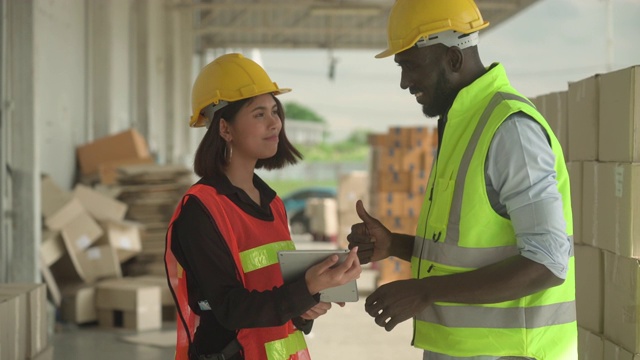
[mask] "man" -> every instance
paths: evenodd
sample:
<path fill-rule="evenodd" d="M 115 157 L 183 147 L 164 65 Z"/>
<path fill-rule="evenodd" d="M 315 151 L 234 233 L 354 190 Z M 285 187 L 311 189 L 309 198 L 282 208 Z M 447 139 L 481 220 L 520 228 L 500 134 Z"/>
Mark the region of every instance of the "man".
<path fill-rule="evenodd" d="M 355 207 L 363 222 L 353 225 L 349 237 L 350 247 L 358 246 L 362 264 L 394 256 L 411 262 L 413 279 L 397 281 L 381 286 L 366 299 L 365 310 L 388 332 L 401 322 L 413 317 L 414 327 L 413 345 L 424 350 L 424 360 L 464 359 L 469 360 L 517 359 L 556 360 L 577 359 L 577 331 L 575 313 L 575 290 L 569 181 L 561 147 L 546 121 L 528 100 L 511 87 L 503 67 L 497 63 L 485 68 L 478 54 L 478 31 L 488 26 L 472 0 L 397 0 L 390 13 L 388 27 L 388 49 L 375 57 L 393 56 L 402 71 L 400 86 L 413 94 L 427 116 L 439 116 L 438 127 L 439 140 L 438 155 L 430 176 L 416 234 L 391 233 L 384 225 L 367 213 L 360 201 Z"/>

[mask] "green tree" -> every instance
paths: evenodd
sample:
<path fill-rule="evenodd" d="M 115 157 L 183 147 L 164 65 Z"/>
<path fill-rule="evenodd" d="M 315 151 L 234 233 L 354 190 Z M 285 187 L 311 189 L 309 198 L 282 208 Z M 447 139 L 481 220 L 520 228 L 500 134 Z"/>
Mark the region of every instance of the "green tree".
<path fill-rule="evenodd" d="M 285 102 L 283 104 L 285 113 L 287 118 L 304 121 L 309 121 L 313 122 L 326 123 L 325 119 L 309 108 L 305 106 L 295 102 Z"/>

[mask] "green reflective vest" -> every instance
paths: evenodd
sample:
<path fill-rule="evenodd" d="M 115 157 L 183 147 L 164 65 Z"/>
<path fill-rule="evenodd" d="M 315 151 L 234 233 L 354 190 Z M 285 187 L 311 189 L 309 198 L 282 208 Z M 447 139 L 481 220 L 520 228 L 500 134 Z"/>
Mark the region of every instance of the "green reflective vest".
<path fill-rule="evenodd" d="M 422 278 L 470 271 L 502 260 L 518 254 L 515 235 L 511 222 L 495 212 L 489 203 L 485 181 L 485 162 L 492 139 L 497 129 L 509 115 L 521 111 L 531 116 L 546 129 L 556 159 L 557 185 L 563 201 L 563 210 L 568 236 L 573 236 L 569 181 L 561 147 L 546 121 L 529 101 L 511 87 L 502 66 L 496 63 L 487 73 L 460 91 L 449 111 L 445 133 L 439 155 L 431 173 L 417 229 L 412 259 L 413 278 Z M 572 252 L 568 266 L 567 278 L 563 284 L 516 300 L 492 304 L 475 305 L 448 303 L 434 303 L 414 318 L 414 346 L 428 351 L 457 357 L 486 356 L 517 356 L 532 357 L 539 360 L 577 360 L 577 330 L 575 308 L 574 258 Z"/>

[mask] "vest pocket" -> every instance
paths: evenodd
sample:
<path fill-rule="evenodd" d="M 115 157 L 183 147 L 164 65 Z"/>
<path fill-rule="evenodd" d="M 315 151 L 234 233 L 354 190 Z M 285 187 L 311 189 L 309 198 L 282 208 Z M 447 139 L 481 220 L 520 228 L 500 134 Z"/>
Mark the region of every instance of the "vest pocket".
<path fill-rule="evenodd" d="M 431 206 L 432 211 L 428 220 L 428 230 L 426 236 L 430 236 L 433 241 L 444 241 L 446 234 L 446 229 L 448 222 L 454 190 L 455 181 L 449 177 L 437 179 L 435 181 L 434 196 Z"/>

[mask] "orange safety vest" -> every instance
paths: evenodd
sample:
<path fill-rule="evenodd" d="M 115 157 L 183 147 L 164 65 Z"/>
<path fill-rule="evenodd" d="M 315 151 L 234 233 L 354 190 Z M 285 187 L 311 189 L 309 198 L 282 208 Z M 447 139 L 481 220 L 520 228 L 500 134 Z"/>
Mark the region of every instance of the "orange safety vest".
<path fill-rule="evenodd" d="M 275 221 L 265 221 L 251 217 L 225 196 L 219 194 L 215 188 L 204 185 L 196 184 L 189 189 L 176 209 L 169 225 L 166 240 L 165 263 L 167 274 L 178 309 L 176 360 L 188 360 L 188 349 L 200 319 L 189 306 L 186 275 L 171 251 L 172 226 L 179 215 L 181 208 L 190 196 L 198 198 L 214 219 L 233 256 L 237 271 L 245 288 L 251 291 L 267 291 L 284 284 L 278 265 L 277 251 L 295 249 L 290 237 L 284 205 L 279 197 L 275 197 L 270 206 Z M 258 360 L 309 360 L 310 358 L 302 332 L 296 329 L 290 319 L 285 325 L 259 328 L 240 329 L 237 335 L 245 359 Z"/>

